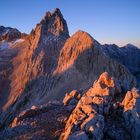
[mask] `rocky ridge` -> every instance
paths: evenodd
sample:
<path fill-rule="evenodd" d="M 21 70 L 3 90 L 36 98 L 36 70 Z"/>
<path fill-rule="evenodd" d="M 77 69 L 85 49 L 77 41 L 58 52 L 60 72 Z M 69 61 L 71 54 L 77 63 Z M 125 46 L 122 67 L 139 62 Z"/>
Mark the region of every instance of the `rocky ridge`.
<path fill-rule="evenodd" d="M 0 41 L 0 46 L 2 46 L 0 50 L 0 103 L 1 107 L 0 118 L 0 138 L 11 139 L 57 139 L 60 137 L 61 140 L 72 139 L 114 139 L 118 140 L 122 139 L 139 139 L 139 108 L 139 91 L 137 90 L 138 84 L 136 79 L 137 77 L 129 67 L 131 63 L 127 64 L 118 59 L 117 55 L 113 53 L 117 46 L 114 46 L 109 48 L 100 44 L 86 32 L 80 30 L 70 37 L 69 34 L 67 24 L 59 9 L 57 9 L 53 12 L 47 12 L 44 17 L 26 37 L 15 38 L 11 41 L 5 37 L 1 37 L 5 40 Z M 0 32 L 0 36 L 4 36 L 6 29 L 2 32 Z M 123 48 L 119 54 L 123 55 Z M 63 99 L 64 106 L 61 104 Z M 140 64 L 136 63 L 137 67 Z M 123 60 L 126 61 L 127 57 Z"/>
<path fill-rule="evenodd" d="M 135 88 L 125 94 L 117 80 L 111 76 L 106 72 L 102 73 L 99 78 L 99 79 L 94 82 L 92 87 L 82 93 L 82 89 L 81 91 L 72 90 L 74 91 L 67 93 L 63 101 L 64 106 L 61 101 L 51 101 L 45 105 L 37 106 L 33 106 L 29 109 L 22 111 L 13 121 L 6 130 L 0 132 L 0 138 L 11 139 L 23 139 L 27 140 L 32 139 L 55 139 L 66 140 L 68 139 L 73 140 L 77 139 L 78 140 L 84 139 L 83 140 L 95 139 L 99 140 L 103 139 L 108 140 L 114 139 L 119 140 L 129 139 L 128 140 L 134 139 L 135 140 L 139 139 L 140 134 L 139 133 L 140 120 L 139 117 L 139 104 L 140 96 L 139 91 Z"/>
<path fill-rule="evenodd" d="M 28 82 L 42 75 L 46 75 L 51 74 L 53 70 L 56 66 L 59 53 L 65 41 L 69 36 L 67 26 L 59 10 L 57 8 L 51 15 L 48 11 L 43 19 L 36 27 L 27 38 L 24 42 L 17 44 L 14 46 L 12 45 L 13 48 L 15 53 L 11 60 L 11 58 L 10 57 L 11 64 L 13 68 L 11 74 L 10 72 L 10 76 L 7 76 L 9 81 L 11 81 L 9 85 L 11 89 L 9 93 L 7 90 L 7 94 L 9 94 L 9 98 L 7 102 L 3 107 L 3 109 L 7 109 L 17 98 L 23 92 L 25 87 Z M 54 32 L 54 28 L 58 28 L 56 32 Z M 11 55 L 10 51 L 12 50 L 8 50 Z"/>
<path fill-rule="evenodd" d="M 103 50 L 106 54 L 107 55 L 112 58 L 121 63 L 128 68 L 131 73 L 138 79 L 136 80 L 140 80 L 140 74 L 139 76 L 140 70 L 139 68 L 140 64 L 140 60 L 139 62 L 140 54 L 140 49 L 137 47 L 131 44 L 127 44 L 126 46 L 122 47 L 118 47 L 117 45 L 113 44 L 107 45 L 109 44 L 104 44 L 106 45 L 102 45 L 102 48 Z"/>
<path fill-rule="evenodd" d="M 27 35 L 25 33 L 21 33 L 20 31 L 15 28 L 8 27 L 0 26 L 0 41 L 4 41 L 8 42 L 15 41 L 17 39 L 25 38 Z"/>
<path fill-rule="evenodd" d="M 139 126 L 140 121 L 139 116 L 139 106 L 140 94 L 138 90 L 136 89 L 131 89 L 133 90 L 127 92 L 125 96 L 117 80 L 112 77 L 105 72 L 100 76 L 98 80 L 94 82 L 93 87 L 90 88 L 79 100 L 79 101 L 74 109 L 71 114 L 67 122 L 64 130 L 60 137 L 60 140 L 68 140 L 66 139 L 75 140 L 75 139 L 79 140 L 84 139 L 82 140 L 95 139 L 99 140 L 104 139 L 114 139 L 119 140 L 130 139 L 134 139 L 138 140 L 140 136 L 139 131 Z M 77 100 L 77 95 L 79 94 L 71 94 L 77 92 L 73 92 L 71 93 L 66 95 L 63 101 L 64 101 L 64 106 L 68 106 L 72 104 L 67 100 Z M 68 98 L 71 96 L 73 98 Z"/>

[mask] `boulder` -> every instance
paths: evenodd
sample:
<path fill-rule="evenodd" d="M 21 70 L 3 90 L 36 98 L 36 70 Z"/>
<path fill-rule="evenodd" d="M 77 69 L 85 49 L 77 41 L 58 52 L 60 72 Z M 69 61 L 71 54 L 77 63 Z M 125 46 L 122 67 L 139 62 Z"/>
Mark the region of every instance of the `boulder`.
<path fill-rule="evenodd" d="M 124 106 L 124 110 L 123 114 L 125 121 L 126 125 L 125 123 L 126 128 L 131 134 L 133 140 L 139 140 L 140 138 L 140 91 L 135 88 L 131 89 L 133 90 L 127 92 L 123 101 L 122 104 Z"/>
<path fill-rule="evenodd" d="M 64 106 L 72 104 L 72 105 L 77 103 L 81 96 L 80 93 L 79 93 L 75 90 L 71 91 L 70 93 L 66 93 L 66 94 L 63 100 Z"/>

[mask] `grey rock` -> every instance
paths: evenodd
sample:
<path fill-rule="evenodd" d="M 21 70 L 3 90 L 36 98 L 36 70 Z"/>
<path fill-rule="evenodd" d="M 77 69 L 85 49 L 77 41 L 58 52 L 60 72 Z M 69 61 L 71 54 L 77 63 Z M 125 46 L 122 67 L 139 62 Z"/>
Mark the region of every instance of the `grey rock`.
<path fill-rule="evenodd" d="M 131 132 L 132 139 L 136 140 L 140 139 L 140 130 L 139 132 L 140 128 L 140 108 L 139 110 L 140 104 L 140 94 L 139 90 L 138 90 L 134 88 L 135 89 L 131 89 L 133 90 L 127 92 L 125 97 L 122 103 L 124 106 L 124 113 L 123 113 L 125 120 L 126 130 L 127 128 L 130 134 Z"/>

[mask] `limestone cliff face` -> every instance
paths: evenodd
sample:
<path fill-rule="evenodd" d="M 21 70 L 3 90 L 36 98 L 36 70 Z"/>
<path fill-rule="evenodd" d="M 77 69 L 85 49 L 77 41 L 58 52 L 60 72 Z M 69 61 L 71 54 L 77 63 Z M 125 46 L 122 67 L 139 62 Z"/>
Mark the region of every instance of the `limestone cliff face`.
<path fill-rule="evenodd" d="M 138 89 L 134 88 L 132 90 L 127 92 L 123 101 L 122 100 L 122 104 L 124 107 L 123 112 L 124 110 L 123 115 L 125 120 L 125 124 L 126 128 L 131 135 L 133 139 L 138 140 L 140 137 L 140 130 L 139 132 L 140 126 L 140 117 L 139 119 L 140 111 L 139 107 L 140 105 L 140 93 Z"/>
<path fill-rule="evenodd" d="M 100 74 L 104 72 L 108 72 L 116 78 L 120 80 L 119 81 L 121 85 L 124 89 L 128 89 L 133 87 L 136 83 L 134 76 L 127 70 L 127 68 L 122 65 L 118 62 L 114 60 L 107 56 L 101 48 L 100 45 L 97 45 L 97 41 L 92 38 L 88 33 L 82 31 L 78 31 L 71 37 L 67 40 L 62 49 L 60 53 L 57 67 L 55 71 L 54 72 L 54 76 L 58 76 L 60 81 L 61 82 L 57 81 L 57 86 L 53 88 L 52 93 L 51 91 L 50 96 L 59 97 L 59 98 L 63 96 L 62 93 L 64 94 L 64 93 L 73 89 L 88 88 L 92 83 Z M 67 88 L 68 89 L 64 90 L 66 86 Z"/>
<path fill-rule="evenodd" d="M 25 73 L 26 74 L 22 73 L 23 79 L 29 78 L 34 82 L 29 82 L 29 84 L 21 97 L 17 102 L 20 104 L 28 97 L 28 103 L 24 106 L 28 107 L 34 104 L 41 104 L 47 101 L 54 99 L 62 100 L 65 95 L 65 93 L 70 91 L 74 89 L 80 90 L 81 89 L 86 89 L 90 87 L 100 74 L 106 71 L 112 75 L 119 80 L 121 87 L 125 90 L 131 89 L 132 87 L 136 86 L 136 81 L 132 74 L 122 65 L 116 61 L 105 55 L 101 48 L 97 45 L 97 41 L 95 41 L 87 32 L 79 31 L 71 37 L 67 39 L 65 43 L 59 40 L 58 46 L 52 44 L 46 47 L 45 47 L 43 43 L 43 39 L 47 36 L 43 36 L 39 42 L 38 46 L 34 44 L 37 40 L 37 36 L 35 33 L 35 38 L 31 47 L 30 50 L 26 51 L 26 56 L 28 56 L 29 61 L 24 65 L 22 65 Z M 36 26 L 37 30 L 41 26 Z M 60 52 L 58 53 L 58 47 Z M 60 35 L 62 38 L 65 37 Z M 46 45 L 50 44 L 48 42 Z M 34 50 L 33 48 L 37 46 Z"/>
<path fill-rule="evenodd" d="M 3 92 L 7 93 L 8 98 L 6 102 L 2 104 L 4 110 L 8 108 L 21 94 L 24 90 L 27 83 L 41 76 L 50 75 L 54 70 L 57 65 L 57 60 L 61 49 L 66 40 L 69 36 L 69 34 L 66 22 L 63 18 L 63 17 L 59 9 L 56 9 L 53 13 L 47 12 L 45 16 L 41 21 L 39 24 L 37 24 L 35 28 L 31 33 L 22 43 L 20 42 L 16 44 L 11 44 L 11 49 L 8 49 L 9 53 L 12 57 L 13 58 L 9 57 L 10 64 L 12 68 L 10 73 L 7 79 L 9 80 L 9 88 L 11 88 L 4 91 L 1 90 L 2 94 L 1 95 L 3 99 Z M 13 50 L 14 50 L 15 54 L 13 55 L 9 52 Z"/>
<path fill-rule="evenodd" d="M 63 129 L 65 127 L 65 132 L 61 135 L 61 139 L 68 139 L 69 137 L 75 139 L 78 135 L 84 137 L 86 140 L 89 135 L 99 139 L 111 137 L 115 139 L 129 138 L 126 131 L 122 129 L 122 126 L 117 125 L 118 121 L 112 122 L 115 121 L 111 118 L 117 114 L 114 113 L 109 117 L 110 110 L 113 111 L 117 108 L 119 104 L 124 104 L 124 110 L 126 107 L 124 98 L 126 91 L 130 90 L 137 85 L 135 78 L 124 65 L 112 57 L 100 44 L 87 33 L 83 31 L 79 31 L 70 37 L 69 34 L 67 24 L 58 8 L 53 13 L 47 12 L 44 17 L 36 26 L 29 35 L 19 38 L 7 37 L 13 40 L 12 41 L 2 38 L 6 31 L 0 26 L 0 37 L 5 40 L 0 41 L 0 119 L 0 131 L 5 130 L 0 132 L 0 136 L 10 138 L 14 137 L 21 138 L 35 136 L 35 132 L 40 132 L 39 138 L 45 138 L 45 125 L 40 125 L 45 122 L 46 125 L 55 123 L 55 129 L 51 128 L 52 132 L 47 138 L 55 138 L 55 132 L 58 139 Z M 115 123 L 116 129 L 112 128 L 111 133 L 109 127 Z M 24 129 L 18 131 L 18 127 L 21 128 L 24 123 L 25 125 Z M 64 101 L 65 107 L 62 105 L 62 101 L 65 94 L 66 96 Z M 73 115 L 70 114 L 74 108 L 73 114 L 77 117 L 73 119 Z M 121 108 L 117 109 L 123 115 Z M 103 131 L 107 133 L 107 137 L 104 136 Z M 82 112 L 77 106 L 81 105 Z M 78 123 L 73 129 L 74 122 Z M 48 116 L 47 107 L 49 107 L 49 114 Z M 134 115 L 134 110 L 129 113 Z M 26 132 L 33 128 L 34 132 L 30 131 Z M 45 115 L 49 120 L 44 119 Z M 17 132 L 13 136 L 13 131 Z M 118 131 L 114 135 L 113 131 Z M 77 119 L 82 116 L 81 120 Z M 56 112 L 52 112 L 54 108 Z M 117 117 L 122 118 L 122 115 Z M 67 123 L 66 120 L 70 117 Z M 21 136 L 23 132 L 25 135 Z M 51 115 L 53 116 L 51 121 Z M 39 129 L 41 126 L 41 132 Z M 83 111 L 88 111 L 84 113 Z M 7 132 L 12 132 L 8 134 Z"/>
<path fill-rule="evenodd" d="M 46 70 L 47 74 L 42 72 L 37 73 L 38 69 L 36 69 L 36 64 L 42 64 L 42 61 L 31 61 L 31 64 L 29 65 L 29 69 L 32 69 L 32 72 L 36 72 L 33 74 L 38 76 L 38 78 L 33 79 L 33 81 L 29 83 L 19 100 L 17 100 L 14 106 L 15 110 L 19 107 L 20 105 L 22 110 L 26 108 L 30 107 L 34 104 L 39 105 L 43 103 L 46 103 L 47 101 L 56 99 L 62 101 L 62 100 L 65 95 L 65 93 L 75 89 L 76 90 L 84 89 L 85 90 L 89 88 L 93 83 L 100 75 L 101 74 L 106 71 L 107 72 L 117 79 L 118 79 L 118 82 L 123 90 L 126 91 L 137 85 L 135 79 L 135 78 L 125 67 L 116 61 L 107 56 L 102 50 L 96 40 L 94 40 L 88 33 L 81 31 L 76 32 L 72 37 L 68 38 L 64 44 L 64 47 L 60 50 L 60 54 L 57 57 L 57 62 L 55 66 L 50 73 L 48 71 L 50 67 L 51 69 L 51 64 Z M 49 52 L 49 54 L 46 51 L 46 57 L 45 62 L 50 62 L 50 60 L 53 66 L 55 61 L 52 63 L 51 59 L 47 59 L 48 57 L 51 52 Z M 28 100 L 26 104 L 22 105 L 26 100 L 27 99 Z M 35 67 L 31 67 L 33 62 L 34 66 Z M 38 46 L 38 47 L 42 48 L 42 45 Z M 39 65 L 40 67 L 37 68 L 41 68 L 41 66 L 42 65 Z M 39 73 L 40 73 L 41 76 L 39 76 Z M 54 55 L 52 56 L 55 56 L 55 52 Z M 34 56 L 37 57 L 38 55 Z M 43 60 L 45 59 L 40 59 Z"/>
<path fill-rule="evenodd" d="M 77 104 L 77 105 L 71 114 L 69 118 L 65 127 L 64 134 L 63 132 L 60 138 L 60 140 L 62 140 L 72 139 L 72 140 L 76 139 L 80 140 L 80 138 L 84 137 L 84 139 L 95 139 L 99 140 L 103 138 L 104 120 L 104 116 L 102 115 L 108 114 L 110 109 L 113 104 L 113 98 L 115 95 L 116 94 L 120 94 L 121 92 L 121 90 L 120 85 L 117 85 L 116 81 L 106 73 L 104 73 L 100 76 L 99 80 L 94 83 L 93 87 L 90 88 L 81 98 Z"/>
<path fill-rule="evenodd" d="M 138 106 L 140 105 L 140 95 L 138 90 L 136 89 L 132 89 L 131 91 L 127 92 L 125 96 L 117 79 L 116 79 L 111 76 L 106 72 L 105 72 L 100 75 L 100 76 L 98 80 L 94 82 L 93 86 L 91 87 L 79 98 L 78 91 L 76 92 L 73 91 L 69 94 L 67 93 L 63 101 L 65 106 L 67 107 L 74 106 L 75 103 L 75 107 L 72 112 L 67 121 L 65 128 L 60 137 L 60 140 L 69 140 L 67 139 L 73 140 L 77 139 L 78 140 L 82 139 L 85 140 L 91 139 L 94 140 L 94 139 L 98 140 L 105 139 L 105 140 L 112 139 L 120 140 L 129 139 L 138 140 L 140 136 L 139 129 L 140 125 L 139 112 Z M 77 102 L 78 98 L 80 100 Z"/>

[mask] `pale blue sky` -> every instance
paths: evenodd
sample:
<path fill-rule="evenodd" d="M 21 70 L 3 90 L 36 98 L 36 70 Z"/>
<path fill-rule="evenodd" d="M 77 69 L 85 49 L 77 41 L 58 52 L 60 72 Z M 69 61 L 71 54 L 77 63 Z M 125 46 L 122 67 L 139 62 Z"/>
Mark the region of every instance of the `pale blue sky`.
<path fill-rule="evenodd" d="M 140 47 L 140 0 L 0 0 L 0 25 L 15 27 L 19 29 L 20 31 L 24 32 L 29 33 L 34 26 L 39 22 L 44 15 L 47 10 L 52 11 L 58 7 L 61 11 L 64 17 L 67 21 L 67 22 L 71 36 L 75 32 L 80 29 L 88 32 L 97 40 L 101 43 L 115 43 L 121 46 L 130 43 L 134 44 Z"/>

